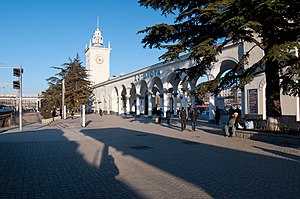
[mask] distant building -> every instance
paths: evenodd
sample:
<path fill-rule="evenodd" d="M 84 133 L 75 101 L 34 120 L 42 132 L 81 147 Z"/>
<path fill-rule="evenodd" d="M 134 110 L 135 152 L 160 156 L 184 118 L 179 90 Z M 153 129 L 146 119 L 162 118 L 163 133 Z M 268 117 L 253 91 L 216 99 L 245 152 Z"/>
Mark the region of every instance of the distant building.
<path fill-rule="evenodd" d="M 22 98 L 22 108 L 26 111 L 37 111 L 39 106 L 39 100 L 38 95 L 23 95 Z M 12 94 L 0 94 L 0 105 L 11 106 L 16 107 L 14 108 L 18 109 L 19 103 L 19 99 L 18 95 Z"/>

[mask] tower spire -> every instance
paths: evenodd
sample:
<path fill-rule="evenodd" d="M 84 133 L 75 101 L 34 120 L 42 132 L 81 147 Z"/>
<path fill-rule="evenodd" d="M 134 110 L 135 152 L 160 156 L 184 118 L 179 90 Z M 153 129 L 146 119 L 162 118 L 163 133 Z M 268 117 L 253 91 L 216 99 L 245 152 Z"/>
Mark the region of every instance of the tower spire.
<path fill-rule="evenodd" d="M 102 48 L 103 44 L 103 38 L 101 32 L 99 28 L 99 16 L 97 16 L 97 24 L 96 24 L 97 26 L 95 32 L 94 30 L 94 34 L 92 38 L 92 42 L 93 46 L 101 46 Z"/>

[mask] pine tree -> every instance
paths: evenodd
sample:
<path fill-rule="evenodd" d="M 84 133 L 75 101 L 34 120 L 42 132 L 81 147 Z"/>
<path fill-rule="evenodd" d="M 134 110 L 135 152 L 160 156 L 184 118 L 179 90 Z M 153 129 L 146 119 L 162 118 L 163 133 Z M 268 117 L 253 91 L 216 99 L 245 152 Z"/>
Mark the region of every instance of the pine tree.
<path fill-rule="evenodd" d="M 47 110 L 48 113 L 54 108 L 61 108 L 62 92 L 62 83 L 65 79 L 65 104 L 68 109 L 73 109 L 77 112 L 80 108 L 80 105 L 84 104 L 87 105 L 90 98 L 92 94 L 91 83 L 87 79 L 86 70 L 77 54 L 73 60 L 69 58 L 69 62 L 62 64 L 61 67 L 51 67 L 60 71 L 53 76 L 47 79 L 49 87 L 46 91 L 42 93 L 42 109 Z"/>
<path fill-rule="evenodd" d="M 80 105 L 85 104 L 87 105 L 89 97 L 91 96 L 92 92 L 91 88 L 91 84 L 86 78 L 86 71 L 85 67 L 83 67 L 78 55 L 77 54 L 76 58 L 68 63 L 63 64 L 65 67 L 66 74 L 65 75 L 65 96 L 67 107 L 72 108 L 75 110 L 79 110 L 80 109 Z"/>
<path fill-rule="evenodd" d="M 281 117 L 280 98 L 280 93 L 295 96 L 300 96 L 300 85 L 299 78 L 300 76 L 299 57 L 290 52 L 296 52 L 299 48 L 300 18 L 299 12 L 300 8 L 300 1 L 294 0 L 220 0 L 213 1 L 201 0 L 176 0 L 172 1 L 164 0 L 159 1 L 153 0 L 140 0 L 139 5 L 148 8 L 152 8 L 159 11 L 167 17 L 174 17 L 174 24 L 161 23 L 137 32 L 146 34 L 142 41 L 145 47 L 163 49 L 168 50 L 159 59 L 170 60 L 177 59 L 181 53 L 190 53 L 190 58 L 195 60 L 195 66 L 184 71 L 187 75 L 187 80 L 204 75 L 209 70 L 212 63 L 217 61 L 216 58 L 221 52 L 223 47 L 229 43 L 234 43 L 243 41 L 250 42 L 254 44 L 263 50 L 264 56 L 249 68 L 245 69 L 243 67 L 246 62 L 250 52 L 246 52 L 242 59 L 239 62 L 224 78 L 218 78 L 213 81 L 204 83 L 201 93 L 204 87 L 217 95 L 223 89 L 229 88 L 239 81 L 241 89 L 246 84 L 250 82 L 257 73 L 265 73 L 266 81 L 267 117 Z"/>

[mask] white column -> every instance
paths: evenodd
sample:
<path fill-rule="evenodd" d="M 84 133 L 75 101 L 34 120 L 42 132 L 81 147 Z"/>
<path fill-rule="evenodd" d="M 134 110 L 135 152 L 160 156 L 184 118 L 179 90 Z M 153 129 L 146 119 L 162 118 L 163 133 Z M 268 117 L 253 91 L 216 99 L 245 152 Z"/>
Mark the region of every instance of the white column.
<path fill-rule="evenodd" d="M 95 100 L 93 101 L 94 113 L 97 113 L 98 102 Z"/>
<path fill-rule="evenodd" d="M 110 104 L 111 100 L 109 95 L 108 97 L 107 104 L 107 114 L 109 115 L 110 114 L 110 110 L 111 106 L 110 107 L 111 102 Z"/>
<path fill-rule="evenodd" d="M 215 101 L 215 97 L 213 94 L 212 96 L 210 92 L 209 95 L 210 96 L 209 99 L 209 120 L 212 121 L 214 120 L 214 113 Z"/>
<path fill-rule="evenodd" d="M 98 101 L 96 101 L 96 113 L 100 114 L 99 113 L 100 109 L 100 102 Z"/>
<path fill-rule="evenodd" d="M 163 116 L 166 117 L 166 113 L 168 109 L 169 111 L 170 106 L 169 108 L 170 104 L 169 106 L 169 98 L 170 94 L 168 93 L 164 93 L 163 95 L 164 101 L 163 112 Z"/>
<path fill-rule="evenodd" d="M 66 105 L 64 105 L 63 108 L 63 119 L 67 119 L 67 114 Z"/>
<path fill-rule="evenodd" d="M 121 105 L 120 104 L 121 99 L 118 95 L 117 98 L 117 115 L 120 115 L 121 110 L 120 109 Z"/>
<path fill-rule="evenodd" d="M 177 116 L 177 95 L 179 94 L 175 93 L 173 95 L 173 106 L 174 116 Z"/>
<path fill-rule="evenodd" d="M 139 117 L 140 113 L 140 96 L 138 95 L 136 95 L 136 115 L 138 115 Z"/>
<path fill-rule="evenodd" d="M 123 103 L 122 96 L 120 96 L 118 97 L 119 105 L 118 109 L 119 107 L 119 115 L 121 115 L 122 113 Z M 123 112 L 124 110 L 123 115 L 125 113 L 124 109 Z"/>
<path fill-rule="evenodd" d="M 148 116 L 151 117 L 152 117 L 152 93 L 149 93 L 148 96 Z"/>
<path fill-rule="evenodd" d="M 185 90 L 183 97 L 183 106 L 186 110 L 187 108 L 187 93 Z"/>
<path fill-rule="evenodd" d="M 79 116 L 81 116 L 80 121 L 81 119 L 81 126 L 84 127 L 85 127 L 86 123 L 85 122 L 85 105 L 81 105 L 80 110 L 81 115 Z"/>
<path fill-rule="evenodd" d="M 140 99 L 140 112 L 141 114 L 145 114 L 145 99 L 146 98 L 142 97 Z"/>
<path fill-rule="evenodd" d="M 129 115 L 130 113 L 130 95 L 126 95 L 126 114 Z"/>

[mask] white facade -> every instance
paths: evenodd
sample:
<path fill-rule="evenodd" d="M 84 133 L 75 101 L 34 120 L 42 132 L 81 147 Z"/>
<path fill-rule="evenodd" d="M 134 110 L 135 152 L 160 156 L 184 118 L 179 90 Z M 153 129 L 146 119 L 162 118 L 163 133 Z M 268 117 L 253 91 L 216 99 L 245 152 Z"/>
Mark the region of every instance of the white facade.
<path fill-rule="evenodd" d="M 96 59 L 98 55 L 109 58 L 110 48 L 104 49 L 100 46 L 90 46 L 86 51 L 87 69 L 91 70 L 89 74 L 94 75 L 90 78 L 95 82 L 93 109 L 97 112 L 101 109 L 108 114 L 114 113 L 119 114 L 128 114 L 133 113 L 137 115 L 143 114 L 152 117 L 153 108 L 162 109 L 165 115 L 168 109 L 172 110 L 174 115 L 177 115 L 177 110 L 181 107 L 186 107 L 189 99 L 193 108 L 195 105 L 195 98 L 191 94 L 194 90 L 196 85 L 197 79 L 188 82 L 186 86 L 181 85 L 183 77 L 174 72 L 177 69 L 188 68 L 193 66 L 193 61 L 186 55 L 180 57 L 180 59 L 170 62 L 162 63 L 158 63 L 127 74 L 122 76 L 109 79 L 109 62 L 105 65 L 100 65 L 106 63 L 97 64 Z M 254 78 L 253 82 L 247 85 L 242 93 L 242 118 L 246 115 L 258 115 L 264 119 L 266 110 L 265 95 L 264 74 Z M 214 63 L 212 70 L 208 72 L 208 79 L 210 80 L 219 77 L 228 70 L 233 68 L 247 51 L 254 46 L 250 43 L 241 42 L 236 44 L 227 45 L 222 51 L 218 58 L 218 62 Z M 282 111 L 283 115 L 292 115 L 299 121 L 299 114 L 300 110 L 299 103 L 299 98 L 296 97 L 282 96 Z M 243 67 L 246 69 L 255 63 L 263 56 L 263 51 L 256 46 L 250 53 L 249 62 Z M 215 96 L 210 97 L 210 108 L 209 119 L 214 120 Z M 101 76 L 105 73 L 105 79 Z"/>

